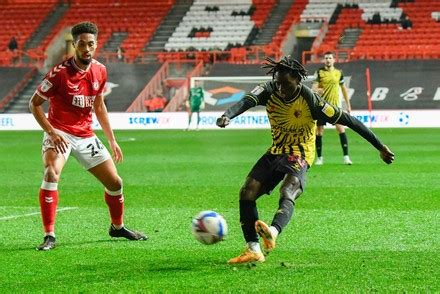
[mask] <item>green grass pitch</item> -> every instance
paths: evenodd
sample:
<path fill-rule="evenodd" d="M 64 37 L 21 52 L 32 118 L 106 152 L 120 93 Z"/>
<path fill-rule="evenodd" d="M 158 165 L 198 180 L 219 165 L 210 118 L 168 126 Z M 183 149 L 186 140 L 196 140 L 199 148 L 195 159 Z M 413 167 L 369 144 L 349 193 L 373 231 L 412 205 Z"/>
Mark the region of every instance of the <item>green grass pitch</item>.
<path fill-rule="evenodd" d="M 249 170 L 270 144 L 269 130 L 167 131 L 116 131 L 126 160 L 117 167 L 123 179 L 126 202 L 125 222 L 127 226 L 146 232 L 151 239 L 143 243 L 111 239 L 108 235 L 109 219 L 101 185 L 71 157 L 59 183 L 60 199 L 59 208 L 68 209 L 58 213 L 56 229 L 58 248 L 49 252 L 37 252 L 34 247 L 42 241 L 42 230 L 37 197 L 42 175 L 40 151 L 42 132 L 0 132 L 0 192 L 0 292 L 206 292 L 274 292 L 440 292 L 440 216 L 439 129 L 377 129 L 376 133 L 396 154 L 395 163 L 388 166 L 380 160 L 378 152 L 358 135 L 348 131 L 353 166 L 344 166 L 337 135 L 334 130 L 327 130 L 324 139 L 325 165 L 309 169 L 306 192 L 298 200 L 293 220 L 277 241 L 277 247 L 267 258 L 266 263 L 253 266 L 229 266 L 226 261 L 240 253 L 244 246 L 238 219 L 238 191 Z M 229 234 L 224 242 L 209 247 L 196 242 L 190 231 L 191 218 L 198 212 L 207 209 L 215 210 L 224 215 L 229 225 Z M 277 190 L 257 201 L 261 219 L 270 222 L 277 206 L 278 194 Z"/>

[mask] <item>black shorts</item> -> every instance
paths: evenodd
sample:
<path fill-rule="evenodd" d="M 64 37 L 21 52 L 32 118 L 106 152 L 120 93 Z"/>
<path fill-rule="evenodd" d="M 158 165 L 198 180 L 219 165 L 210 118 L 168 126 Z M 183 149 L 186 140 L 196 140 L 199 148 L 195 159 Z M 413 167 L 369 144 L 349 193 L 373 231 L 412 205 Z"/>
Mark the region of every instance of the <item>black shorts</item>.
<path fill-rule="evenodd" d="M 324 120 L 317 119 L 317 126 L 324 126 L 328 123 Z"/>
<path fill-rule="evenodd" d="M 298 178 L 300 182 L 302 190 L 304 191 L 306 180 L 306 173 L 308 169 L 308 164 L 303 158 L 296 156 L 287 154 L 275 155 L 270 153 L 266 153 L 259 159 L 250 172 L 248 176 L 260 182 L 262 186 L 264 193 L 269 194 L 277 186 L 279 182 L 283 180 L 286 174 L 291 174 Z"/>

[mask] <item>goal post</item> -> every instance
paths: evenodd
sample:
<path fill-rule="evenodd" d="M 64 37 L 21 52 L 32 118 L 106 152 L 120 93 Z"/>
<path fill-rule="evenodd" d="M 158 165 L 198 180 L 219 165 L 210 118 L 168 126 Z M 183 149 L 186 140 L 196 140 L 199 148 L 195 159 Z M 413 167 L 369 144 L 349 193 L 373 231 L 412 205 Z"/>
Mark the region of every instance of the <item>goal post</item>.
<path fill-rule="evenodd" d="M 234 84 L 235 83 L 239 83 L 243 82 L 250 83 L 257 83 L 264 82 L 272 79 L 271 78 L 270 76 L 217 76 L 211 77 L 201 76 L 197 76 L 195 77 L 191 77 L 190 82 L 190 87 L 194 87 L 196 83 L 196 82 L 201 81 L 199 82 L 210 81 L 216 81 Z"/>

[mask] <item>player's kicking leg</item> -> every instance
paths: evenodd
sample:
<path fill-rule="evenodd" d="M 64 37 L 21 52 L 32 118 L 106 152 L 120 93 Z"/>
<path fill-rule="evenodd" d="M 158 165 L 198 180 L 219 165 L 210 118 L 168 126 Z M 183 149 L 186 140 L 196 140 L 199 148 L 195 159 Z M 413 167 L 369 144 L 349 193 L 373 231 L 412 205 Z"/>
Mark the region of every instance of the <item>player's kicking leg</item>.
<path fill-rule="evenodd" d="M 266 253 L 270 253 L 276 246 L 276 240 L 279 234 L 289 223 L 294 212 L 295 201 L 301 194 L 303 190 L 302 189 L 301 179 L 303 179 L 307 170 L 306 162 L 301 163 L 301 159 L 297 159 L 297 163 L 300 164 L 293 174 L 287 174 L 282 183 L 280 190 L 280 195 L 279 206 L 272 221 L 272 225 L 270 226 L 258 219 L 255 223 L 255 229 L 258 234 L 263 240 L 263 248 Z"/>
<path fill-rule="evenodd" d="M 263 242 L 263 246 L 266 253 L 269 253 L 275 248 L 276 244 L 276 239 L 278 235 L 278 231 L 273 227 L 269 227 L 267 224 L 260 220 L 257 220 L 255 224 L 255 228 L 258 235 L 262 238 Z"/>

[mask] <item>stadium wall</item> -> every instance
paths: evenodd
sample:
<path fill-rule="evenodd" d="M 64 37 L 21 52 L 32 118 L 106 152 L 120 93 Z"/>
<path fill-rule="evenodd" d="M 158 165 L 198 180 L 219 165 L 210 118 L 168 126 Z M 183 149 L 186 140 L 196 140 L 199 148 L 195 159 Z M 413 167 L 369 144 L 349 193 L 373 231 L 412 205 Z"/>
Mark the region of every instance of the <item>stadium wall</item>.
<path fill-rule="evenodd" d="M 407 110 L 416 109 L 440 109 L 440 81 L 438 78 L 438 73 L 440 69 L 440 60 L 416 60 L 394 61 L 376 61 L 367 60 L 336 64 L 336 67 L 342 69 L 346 78 L 346 85 L 349 89 L 349 95 L 351 95 L 351 103 L 353 110 L 368 110 L 368 106 L 366 76 L 366 68 L 368 67 L 370 71 L 372 104 L 373 110 L 399 110 L 403 109 Z M 234 65 L 227 64 L 223 65 L 214 65 L 208 77 L 223 76 L 264 76 L 266 72 L 257 65 Z M 256 85 L 250 85 L 248 89 L 245 84 L 234 83 L 232 86 L 236 88 L 236 92 L 247 91 Z M 306 67 L 311 75 L 324 64 L 308 64 Z M 231 105 L 227 103 L 211 107 L 211 111 L 222 111 Z M 210 85 L 206 84 L 204 87 L 205 91 L 211 92 L 220 86 L 213 83 Z"/>
<path fill-rule="evenodd" d="M 387 111 L 374 111 L 370 113 L 367 111 L 353 111 L 352 115 L 356 117 L 368 127 L 379 128 L 397 128 L 440 127 L 440 110 L 391 110 Z M 119 130 L 148 130 L 171 129 L 185 129 L 187 126 L 188 117 L 186 112 L 169 112 L 167 113 L 109 113 L 109 118 L 113 128 Z M 31 114 L 0 114 L 0 131 L 15 130 L 41 130 L 41 128 Z M 249 111 L 233 119 L 228 129 L 269 129 L 269 124 L 268 117 L 264 111 Z M 200 129 L 220 129 L 215 124 L 217 118 L 223 114 L 223 112 L 201 112 Z M 100 129 L 99 124 L 94 116 L 93 121 L 93 129 Z M 194 118 L 191 128 L 194 128 L 196 119 Z"/>
<path fill-rule="evenodd" d="M 142 64 L 111 63 L 106 64 L 108 74 L 108 78 L 105 92 L 107 109 L 111 112 L 117 112 L 126 111 L 128 107 L 132 104 L 134 98 L 138 96 L 145 86 L 155 74 L 162 64 L 156 63 L 152 63 L 148 65 Z"/>
<path fill-rule="evenodd" d="M 351 90 L 351 104 L 353 109 L 368 109 L 367 91 L 366 82 L 366 68 L 368 67 L 370 71 L 371 81 L 371 97 L 373 110 L 424 109 L 440 109 L 440 81 L 438 78 L 438 73 L 440 69 L 440 60 L 416 60 L 394 61 L 369 61 L 371 60 L 337 64 L 336 66 L 342 70 L 347 79 L 346 83 Z M 318 64 L 306 66 L 310 74 L 324 65 Z"/>

